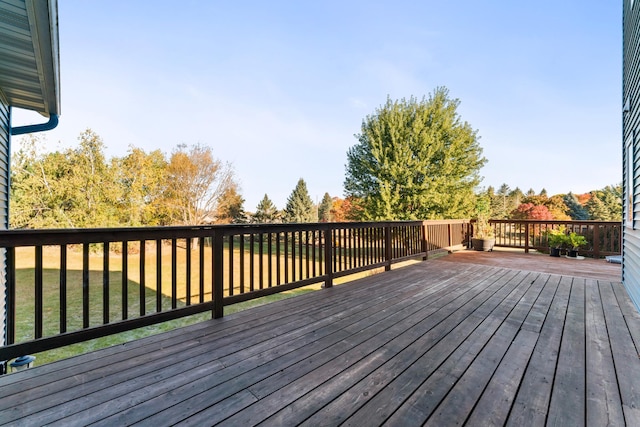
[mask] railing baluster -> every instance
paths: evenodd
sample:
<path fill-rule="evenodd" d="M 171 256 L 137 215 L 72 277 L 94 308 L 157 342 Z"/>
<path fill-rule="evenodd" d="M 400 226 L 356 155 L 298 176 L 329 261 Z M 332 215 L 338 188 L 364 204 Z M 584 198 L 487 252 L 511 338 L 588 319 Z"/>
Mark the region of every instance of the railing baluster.
<path fill-rule="evenodd" d="M 156 242 L 156 312 L 162 312 L 162 250 L 162 243 L 161 239 L 157 239 Z"/>
<path fill-rule="evenodd" d="M 268 286 L 270 289 L 273 285 L 272 268 L 273 255 L 272 248 L 273 233 L 268 233 L 268 246 L 267 250 L 268 254 Z"/>
<path fill-rule="evenodd" d="M 88 328 L 90 324 L 89 309 L 89 296 L 89 244 L 84 242 L 82 246 L 83 254 L 82 281 L 82 304 L 83 310 L 82 314 L 83 322 L 83 328 Z"/>
<path fill-rule="evenodd" d="M 325 237 L 325 230 L 318 230 L 318 269 L 319 275 L 324 275 L 326 270 L 324 265 L 325 261 L 324 254 L 324 245 L 327 243 L 324 241 Z"/>
<path fill-rule="evenodd" d="M 103 317 L 103 324 L 107 324 L 110 323 L 110 289 L 109 285 L 110 279 L 110 244 L 108 241 L 103 243 L 103 275 L 102 279 Z M 66 246 L 65 251 L 66 253 Z"/>
<path fill-rule="evenodd" d="M 362 258 L 361 241 L 361 233 L 362 229 L 357 227 L 354 231 L 354 267 L 358 268 L 362 266 L 362 261 L 361 256 Z"/>
<path fill-rule="evenodd" d="M 186 238 L 185 241 L 186 246 L 185 250 L 186 266 L 185 278 L 186 282 L 186 291 L 185 302 L 187 306 L 191 305 L 192 288 L 191 290 L 192 280 L 192 238 Z"/>
<path fill-rule="evenodd" d="M 250 272 L 249 276 L 249 287 L 251 293 L 255 290 L 254 285 L 254 234 L 252 234 L 254 233 L 250 234 L 249 251 Z"/>
<path fill-rule="evenodd" d="M 229 252 L 228 260 L 228 264 L 229 268 L 228 273 L 229 277 L 228 281 L 229 295 L 234 295 L 234 252 L 234 235 L 228 235 L 228 254 Z"/>
<path fill-rule="evenodd" d="M 215 232 L 213 236 L 212 249 L 212 274 L 213 308 L 213 318 L 219 318 L 223 317 L 224 305 L 223 299 L 224 295 L 223 285 L 224 287 L 223 262 L 223 236 L 221 232 Z"/>
<path fill-rule="evenodd" d="M 67 330 L 67 246 L 63 244 L 64 245 L 60 245 L 60 256 L 59 289 L 59 300 L 60 308 L 59 319 L 60 333 L 65 333 Z"/>
<path fill-rule="evenodd" d="M 392 242 L 391 237 L 392 229 L 390 225 L 385 226 L 385 271 L 390 271 L 391 267 L 390 262 L 392 258 L 392 250 L 391 246 Z"/>
<path fill-rule="evenodd" d="M 199 237 L 199 303 L 204 303 L 205 289 L 204 285 L 205 281 L 204 275 L 205 269 L 205 237 Z"/>
<path fill-rule="evenodd" d="M 281 283 L 281 255 L 280 236 L 281 232 L 277 232 L 279 233 L 276 233 L 276 285 L 280 285 Z"/>
<path fill-rule="evenodd" d="M 309 231 L 305 229 L 305 250 L 306 270 L 306 278 L 310 278 L 310 269 L 309 258 L 310 254 L 309 247 L 310 242 L 309 237 Z"/>
<path fill-rule="evenodd" d="M 288 283 L 288 273 L 289 269 L 288 262 L 289 256 L 288 251 L 289 253 L 288 237 L 289 233 L 285 231 L 284 233 L 284 283 Z"/>
<path fill-rule="evenodd" d="M 177 308 L 177 239 L 173 238 L 171 241 L 171 308 L 173 309 Z"/>
<path fill-rule="evenodd" d="M 263 254 L 264 252 L 263 248 L 264 244 L 264 235 L 263 233 L 259 233 L 258 237 L 259 241 L 259 289 L 263 289 L 264 285 L 264 265 L 263 258 L 264 258 Z"/>
<path fill-rule="evenodd" d="M 292 281 L 296 281 L 296 249 L 297 233 L 294 231 L 293 233 L 292 231 L 291 248 L 292 269 L 291 271 Z"/>
<path fill-rule="evenodd" d="M 317 261 L 316 250 L 316 246 L 319 241 L 316 236 L 317 236 L 317 232 L 315 229 L 312 233 L 312 277 L 316 277 L 316 265 Z"/>
<path fill-rule="evenodd" d="M 121 281 L 122 291 L 122 319 L 124 320 L 128 319 L 128 241 L 122 241 L 122 277 Z"/>
<path fill-rule="evenodd" d="M 140 304 L 139 310 L 140 316 L 146 316 L 146 240 L 141 240 L 139 244 L 140 245 L 139 250 L 139 306 Z"/>
<path fill-rule="evenodd" d="M 303 280 L 303 257 L 304 259 L 303 252 L 303 232 L 301 231 L 297 231 L 298 243 L 298 251 L 299 273 L 299 277 L 298 275 L 299 280 Z"/>
<path fill-rule="evenodd" d="M 13 344 L 15 341 L 16 317 L 16 282 L 15 249 L 13 246 L 6 249 L 7 277 L 6 306 L 6 320 L 7 324 L 6 335 L 6 340 L 7 344 Z"/>
<path fill-rule="evenodd" d="M 43 259 L 42 246 L 39 245 L 35 247 L 35 276 L 34 280 L 35 290 L 35 320 L 34 324 L 35 330 L 35 338 L 41 338 L 43 334 Z"/>
<path fill-rule="evenodd" d="M 245 252 L 244 245 L 245 235 L 240 233 L 239 238 L 239 250 L 240 272 L 240 293 L 244 295 L 245 289 L 245 272 L 244 274 L 245 266 Z"/>

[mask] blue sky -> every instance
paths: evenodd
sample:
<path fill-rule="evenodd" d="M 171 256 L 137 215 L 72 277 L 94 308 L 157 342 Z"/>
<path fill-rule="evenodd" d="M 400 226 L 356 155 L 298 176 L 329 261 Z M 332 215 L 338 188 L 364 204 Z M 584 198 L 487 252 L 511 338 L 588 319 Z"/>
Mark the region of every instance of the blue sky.
<path fill-rule="evenodd" d="M 59 127 L 46 135 L 50 150 L 74 146 L 81 131 L 90 127 L 104 139 L 108 156 L 123 156 L 131 145 L 149 150 L 160 149 L 168 153 L 179 143 L 209 145 L 219 159 L 233 163 L 245 200 L 245 209 L 252 212 L 265 193 L 282 209 L 300 177 L 306 180 L 312 198 L 319 201 L 325 192 L 342 197 L 347 148 L 354 145 L 363 119 L 390 98 L 425 97 L 439 86 L 447 86 L 451 97 L 460 99 L 459 113 L 478 133 L 488 163 L 482 170 L 483 186 L 507 184 L 525 191 L 546 189 L 550 194 L 588 191 L 621 182 L 621 2 L 594 0 L 541 0 L 534 2 L 458 0 L 386 1 L 201 1 L 59 0 L 62 112 Z M 15 113 L 14 126 L 43 120 L 30 114 Z"/>

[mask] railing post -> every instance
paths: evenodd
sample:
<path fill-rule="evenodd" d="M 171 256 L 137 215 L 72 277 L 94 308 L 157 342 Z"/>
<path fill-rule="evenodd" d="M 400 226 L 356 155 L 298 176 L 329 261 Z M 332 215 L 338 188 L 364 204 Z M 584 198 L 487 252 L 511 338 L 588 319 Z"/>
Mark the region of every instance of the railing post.
<path fill-rule="evenodd" d="M 599 259 L 600 255 L 600 239 L 599 235 L 600 227 L 598 224 L 594 224 L 593 233 L 593 258 L 595 259 Z"/>
<path fill-rule="evenodd" d="M 530 224 L 527 222 L 525 222 L 525 253 L 529 253 L 529 234 Z"/>
<path fill-rule="evenodd" d="M 422 257 L 424 261 L 428 260 L 428 254 L 429 252 L 428 247 L 427 232 L 428 230 L 426 221 L 422 221 L 422 251 L 426 254 Z"/>
<path fill-rule="evenodd" d="M 324 271 L 326 278 L 323 287 L 326 288 L 331 288 L 333 283 L 333 252 L 332 233 L 332 229 L 330 225 L 326 225 L 328 226 L 323 230 L 324 248 Z"/>
<path fill-rule="evenodd" d="M 212 246 L 213 268 L 213 318 L 222 318 L 224 314 L 223 293 L 223 237 L 222 232 L 214 231 Z"/>
<path fill-rule="evenodd" d="M 386 223 L 385 228 L 385 271 L 391 271 L 392 248 L 391 225 Z"/>

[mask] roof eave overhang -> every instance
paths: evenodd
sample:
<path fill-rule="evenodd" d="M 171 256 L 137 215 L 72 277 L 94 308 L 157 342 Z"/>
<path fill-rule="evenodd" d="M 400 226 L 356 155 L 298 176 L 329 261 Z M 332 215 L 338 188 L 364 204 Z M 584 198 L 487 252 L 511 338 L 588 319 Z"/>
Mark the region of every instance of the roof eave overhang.
<path fill-rule="evenodd" d="M 18 0 L 11 3 L 12 15 L 2 27 L 4 41 L 0 38 L 0 48 L 6 52 L 5 58 L 0 60 L 0 88 L 11 106 L 36 111 L 47 117 L 60 114 L 60 84 L 57 0 Z M 26 19 L 29 25 L 18 25 Z"/>

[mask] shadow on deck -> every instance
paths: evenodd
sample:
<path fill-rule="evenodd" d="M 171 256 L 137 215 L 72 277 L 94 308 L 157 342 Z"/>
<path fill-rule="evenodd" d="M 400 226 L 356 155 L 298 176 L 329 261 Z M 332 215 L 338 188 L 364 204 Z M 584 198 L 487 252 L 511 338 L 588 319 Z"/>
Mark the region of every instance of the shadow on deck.
<path fill-rule="evenodd" d="M 306 294 L 177 330 L 6 376 L 0 378 L 0 422 L 15 425 L 119 425 L 140 423 L 147 425 L 295 425 L 465 425 L 640 425 L 640 317 L 619 281 L 619 267 L 598 261 L 553 260 L 574 266 L 560 274 L 540 267 L 550 260 L 532 255 L 458 253 L 310 294 Z M 593 262 L 604 268 L 588 267 Z"/>

